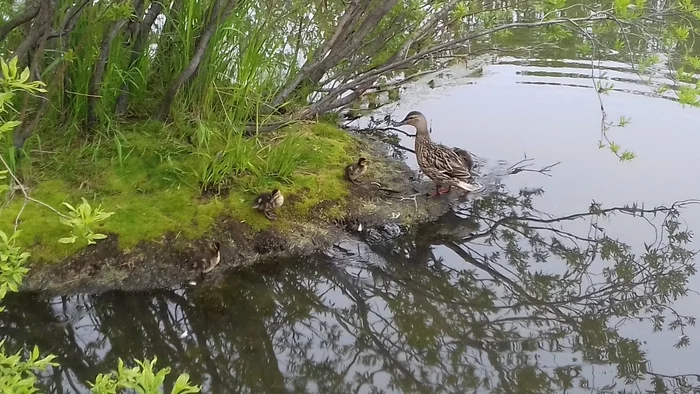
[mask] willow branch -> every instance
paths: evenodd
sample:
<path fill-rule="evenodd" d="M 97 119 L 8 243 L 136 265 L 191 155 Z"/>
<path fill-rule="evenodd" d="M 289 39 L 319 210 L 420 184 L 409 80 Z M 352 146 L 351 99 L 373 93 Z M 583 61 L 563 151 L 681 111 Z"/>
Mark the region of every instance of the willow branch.
<path fill-rule="evenodd" d="M 25 23 L 33 19 L 37 16 L 39 12 L 41 7 L 40 0 L 36 0 L 28 4 L 25 13 L 0 25 L 0 42 L 4 40 L 5 38 L 11 31 Z"/>

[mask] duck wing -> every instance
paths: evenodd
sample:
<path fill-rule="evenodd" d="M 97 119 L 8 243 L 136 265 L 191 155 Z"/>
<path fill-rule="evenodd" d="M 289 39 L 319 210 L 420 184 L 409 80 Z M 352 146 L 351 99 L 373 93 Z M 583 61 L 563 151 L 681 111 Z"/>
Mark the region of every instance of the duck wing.
<path fill-rule="evenodd" d="M 433 168 L 445 176 L 445 177 L 466 182 L 471 182 L 472 176 L 469 170 L 466 166 L 465 160 L 461 157 L 453 150 L 443 146 L 435 145 L 435 149 L 431 158 Z"/>

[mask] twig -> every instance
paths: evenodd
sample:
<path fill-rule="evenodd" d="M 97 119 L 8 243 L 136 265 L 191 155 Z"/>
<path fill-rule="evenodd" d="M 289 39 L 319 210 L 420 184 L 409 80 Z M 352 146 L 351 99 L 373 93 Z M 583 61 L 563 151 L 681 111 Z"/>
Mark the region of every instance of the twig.
<path fill-rule="evenodd" d="M 30 197 L 24 186 L 22 184 L 12 171 L 2 155 L 0 155 L 0 160 L 12 178 L 19 188 L 22 193 L 24 197 L 24 203 L 17 216 L 15 220 L 15 225 L 14 230 L 17 231 L 18 226 L 20 217 L 23 212 L 28 200 L 38 204 L 43 206 L 49 209 L 61 217 L 66 219 L 70 219 L 70 217 L 62 213 L 56 209 L 45 203 L 39 200 Z"/>
<path fill-rule="evenodd" d="M 512 175 L 517 174 L 521 172 L 533 172 L 540 173 L 547 176 L 552 176 L 548 173 L 552 170 L 551 169 L 562 163 L 559 161 L 553 164 L 543 167 L 539 169 L 533 169 L 529 168 L 529 167 L 534 159 L 525 156 L 525 158 L 517 162 L 508 168 L 506 171 L 508 175 Z M 529 164 L 520 165 L 524 163 L 528 163 Z"/>
<path fill-rule="evenodd" d="M 415 209 L 417 213 L 418 209 L 416 197 L 421 195 L 424 193 L 416 193 L 414 194 L 413 194 L 409 197 L 401 197 L 400 201 L 412 200 L 414 203 Z"/>
<path fill-rule="evenodd" d="M 377 186 L 378 188 L 378 190 L 380 190 L 392 193 L 399 193 L 402 191 L 384 187 L 378 182 L 375 181 L 370 184 Z"/>
<path fill-rule="evenodd" d="M 393 131 L 401 133 L 409 137 L 411 137 L 415 138 L 416 135 L 414 134 L 409 133 L 397 128 L 393 127 L 388 127 L 384 128 L 378 128 L 374 130 L 383 131 Z"/>

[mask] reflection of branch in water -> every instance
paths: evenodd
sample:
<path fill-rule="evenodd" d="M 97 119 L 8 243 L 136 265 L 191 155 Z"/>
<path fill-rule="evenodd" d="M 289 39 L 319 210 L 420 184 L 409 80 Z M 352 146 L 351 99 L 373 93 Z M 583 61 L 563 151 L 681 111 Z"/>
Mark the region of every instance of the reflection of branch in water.
<path fill-rule="evenodd" d="M 687 201 L 654 208 L 624 207 L 603 208 L 595 203 L 586 211 L 557 217 L 538 211 L 531 205 L 541 193 L 525 192 L 509 193 L 503 188 L 474 202 L 466 219 L 452 215 L 385 244 L 369 246 L 373 259 L 367 261 L 358 248 L 357 263 L 345 265 L 321 258 L 234 273 L 219 288 L 164 291 L 146 295 L 85 296 L 79 300 L 68 297 L 64 308 L 30 298 L 31 303 L 12 302 L 25 295 L 7 296 L 7 312 L 0 314 L 0 333 L 14 350 L 34 341 L 62 357 L 62 370 L 45 379 L 52 388 L 44 392 L 60 392 L 75 376 L 75 392 L 88 391 L 84 381 L 94 378 L 93 370 L 113 368 L 117 357 L 154 356 L 178 373 L 186 372 L 209 392 L 270 392 L 279 391 L 341 393 L 381 390 L 411 393 L 442 392 L 561 392 L 584 385 L 594 393 L 603 385 L 642 384 L 651 377 L 673 386 L 675 376 L 652 373 L 640 341 L 625 337 L 617 331 L 628 319 L 646 318 L 658 329 L 683 329 L 689 320 L 673 309 L 672 300 L 685 294 L 695 252 L 687 249 L 690 236 L 681 225 L 681 210 L 700 201 Z M 597 220 L 625 216 L 659 227 L 655 241 L 636 256 L 624 241 L 610 238 Z M 47 322 L 56 323 L 55 313 L 68 313 L 79 301 L 89 304 L 79 322 L 60 322 L 73 329 L 46 330 Z M 615 369 L 608 382 L 590 382 L 591 364 Z M 542 360 L 547 352 L 557 359 L 556 367 Z M 183 324 L 191 335 L 184 339 L 178 337 Z M 568 227 L 575 221 L 588 224 L 588 228 Z M 688 387 L 697 388 L 688 375 Z"/>

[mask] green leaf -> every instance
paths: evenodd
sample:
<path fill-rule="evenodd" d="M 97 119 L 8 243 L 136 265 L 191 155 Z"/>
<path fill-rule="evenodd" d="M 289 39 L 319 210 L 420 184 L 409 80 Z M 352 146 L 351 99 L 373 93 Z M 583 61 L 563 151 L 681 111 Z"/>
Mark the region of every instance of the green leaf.
<path fill-rule="evenodd" d="M 11 60 L 8 66 L 9 66 L 8 79 L 15 79 L 17 74 L 17 65 L 18 57 L 16 56 L 11 59 Z"/>
<path fill-rule="evenodd" d="M 4 60 L 0 59 L 0 66 L 2 70 L 2 77 L 3 75 L 4 79 L 8 79 L 10 78 L 9 74 L 9 70 L 8 65 Z"/>
<path fill-rule="evenodd" d="M 22 123 L 19 121 L 8 121 L 1 125 L 0 126 L 0 133 L 6 133 L 11 131 L 16 127 Z"/>
<path fill-rule="evenodd" d="M 71 244 L 76 242 L 77 238 L 78 237 L 74 236 L 72 237 L 67 237 L 59 239 L 58 242 L 66 244 Z"/>
<path fill-rule="evenodd" d="M 22 72 L 19 79 L 19 82 L 22 83 L 26 82 L 29 79 L 30 75 L 30 71 L 28 67 L 25 67 L 25 68 Z"/>
<path fill-rule="evenodd" d="M 178 377 L 172 390 L 171 389 L 171 394 L 184 394 L 197 393 L 201 392 L 201 388 L 198 386 L 194 386 L 190 384 L 189 379 L 189 374 L 183 373 Z"/>

